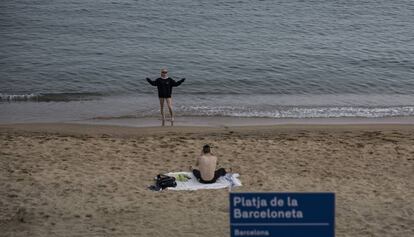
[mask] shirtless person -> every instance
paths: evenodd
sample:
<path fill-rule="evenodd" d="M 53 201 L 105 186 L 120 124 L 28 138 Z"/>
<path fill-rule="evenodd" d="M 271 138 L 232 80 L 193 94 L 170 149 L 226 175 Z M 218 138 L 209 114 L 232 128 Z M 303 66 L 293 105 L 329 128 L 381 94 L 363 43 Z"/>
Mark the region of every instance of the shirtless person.
<path fill-rule="evenodd" d="M 217 162 L 217 157 L 212 154 L 211 150 L 209 145 L 204 145 L 203 148 L 202 152 L 200 156 L 197 160 L 196 165 L 199 169 L 193 169 L 192 171 L 194 175 L 198 180 L 201 183 L 209 184 L 210 183 L 215 183 L 218 178 L 227 174 L 224 168 L 219 168 L 221 169 L 216 170 Z"/>

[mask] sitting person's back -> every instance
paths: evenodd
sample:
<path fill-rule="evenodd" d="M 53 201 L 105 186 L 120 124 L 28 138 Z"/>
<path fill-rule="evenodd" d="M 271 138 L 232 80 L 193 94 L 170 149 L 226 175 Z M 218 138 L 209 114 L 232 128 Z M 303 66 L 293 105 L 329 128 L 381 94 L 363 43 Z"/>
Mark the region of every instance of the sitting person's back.
<path fill-rule="evenodd" d="M 199 157 L 198 162 L 198 166 L 200 171 L 201 177 L 204 180 L 212 180 L 214 177 L 215 172 L 217 164 L 217 157 L 209 153 L 207 154 L 203 154 Z"/>
<path fill-rule="evenodd" d="M 205 145 L 202 152 L 201 156 L 197 159 L 197 163 L 198 169 L 194 169 L 193 172 L 194 176 L 202 183 L 214 183 L 220 177 L 225 175 L 226 173 L 225 169 L 223 168 L 216 170 L 217 164 L 217 157 L 212 154 L 211 154 L 209 145 Z"/>

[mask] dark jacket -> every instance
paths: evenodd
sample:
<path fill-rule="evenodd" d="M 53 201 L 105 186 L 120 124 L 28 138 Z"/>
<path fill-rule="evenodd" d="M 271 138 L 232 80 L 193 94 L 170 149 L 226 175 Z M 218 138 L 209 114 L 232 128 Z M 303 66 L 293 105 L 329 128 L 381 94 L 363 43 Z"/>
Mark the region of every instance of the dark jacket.
<path fill-rule="evenodd" d="M 148 78 L 146 78 L 149 83 L 153 86 L 157 86 L 158 90 L 158 94 L 159 98 L 171 98 L 172 91 L 172 87 L 176 87 L 178 86 L 185 81 L 185 78 L 182 79 L 178 81 L 173 80 L 173 79 L 169 77 L 165 79 L 159 78 L 154 81 Z"/>

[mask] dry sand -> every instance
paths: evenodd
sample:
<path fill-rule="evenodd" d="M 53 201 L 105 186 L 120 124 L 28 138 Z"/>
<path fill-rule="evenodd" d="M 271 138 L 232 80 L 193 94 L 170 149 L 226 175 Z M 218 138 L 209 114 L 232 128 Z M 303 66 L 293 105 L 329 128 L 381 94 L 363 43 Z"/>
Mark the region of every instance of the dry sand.
<path fill-rule="evenodd" d="M 336 236 L 414 236 L 414 125 L 334 125 L 324 126 L 308 125 L 304 126 L 296 125 L 285 126 L 205 128 L 193 127 L 157 128 L 136 128 L 105 126 L 58 124 L 0 125 L 0 235 L 5 236 L 229 236 L 228 190 L 172 191 L 154 192 L 147 189 L 156 173 L 187 170 L 189 165 L 193 164 L 203 144 L 208 143 L 213 144 L 213 152 L 219 157 L 222 167 L 232 167 L 239 172 L 244 186 L 234 191 L 261 191 L 294 192 L 301 191 L 322 192 L 327 191 L 336 193 Z"/>

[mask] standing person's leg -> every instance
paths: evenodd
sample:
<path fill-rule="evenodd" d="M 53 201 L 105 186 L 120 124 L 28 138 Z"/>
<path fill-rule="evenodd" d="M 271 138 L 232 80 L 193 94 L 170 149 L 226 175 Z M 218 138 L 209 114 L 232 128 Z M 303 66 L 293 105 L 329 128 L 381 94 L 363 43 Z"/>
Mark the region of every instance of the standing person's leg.
<path fill-rule="evenodd" d="M 162 126 L 165 126 L 165 122 L 164 107 L 164 98 L 159 98 L 160 102 L 160 108 L 162 119 Z"/>
<path fill-rule="evenodd" d="M 167 104 L 169 111 L 171 119 L 171 126 L 173 126 L 174 119 L 172 105 L 172 98 L 166 98 L 167 102 Z"/>

